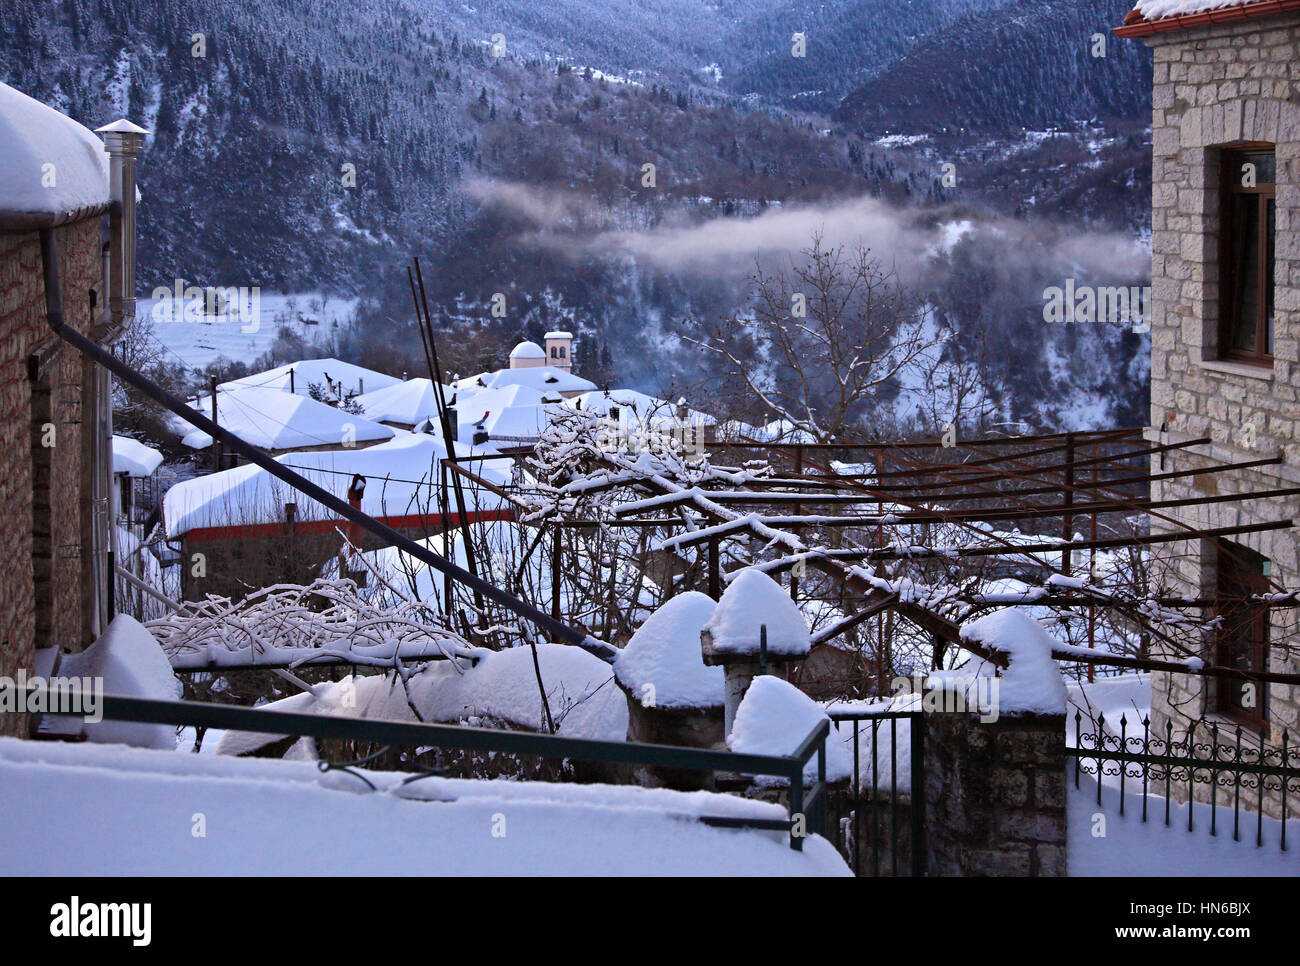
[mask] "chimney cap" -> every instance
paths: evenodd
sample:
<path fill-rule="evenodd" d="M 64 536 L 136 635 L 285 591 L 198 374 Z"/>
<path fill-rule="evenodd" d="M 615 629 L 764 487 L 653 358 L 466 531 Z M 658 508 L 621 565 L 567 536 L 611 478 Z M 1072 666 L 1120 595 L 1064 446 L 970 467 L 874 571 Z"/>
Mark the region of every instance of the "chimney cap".
<path fill-rule="evenodd" d="M 127 134 L 150 135 L 152 132 L 124 118 L 122 118 L 95 129 L 96 133 L 108 133 Z"/>

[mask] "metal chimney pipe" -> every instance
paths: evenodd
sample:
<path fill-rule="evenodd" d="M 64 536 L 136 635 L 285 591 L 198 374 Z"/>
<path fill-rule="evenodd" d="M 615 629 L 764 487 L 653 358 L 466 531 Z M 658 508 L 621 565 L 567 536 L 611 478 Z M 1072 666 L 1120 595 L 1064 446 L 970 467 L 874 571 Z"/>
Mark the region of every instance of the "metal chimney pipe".
<path fill-rule="evenodd" d="M 143 139 L 149 132 L 124 118 L 96 130 L 103 135 L 109 158 L 109 184 L 111 201 L 108 252 L 108 285 L 110 320 L 99 341 L 110 345 L 120 339 L 135 318 L 136 162 L 143 148 Z M 115 570 L 117 533 L 111 517 L 113 420 L 111 378 L 108 370 L 100 365 L 94 368 L 93 399 L 95 427 L 91 448 L 92 474 L 92 549 L 97 599 L 94 608 L 93 631 L 97 637 L 115 616 Z"/>
<path fill-rule="evenodd" d="M 96 129 L 103 137 L 110 160 L 110 194 L 113 204 L 110 216 L 110 239 L 109 302 L 111 321 L 106 341 L 112 342 L 120 338 L 135 317 L 136 190 L 136 162 L 143 149 L 143 140 L 150 132 L 124 118 Z"/>

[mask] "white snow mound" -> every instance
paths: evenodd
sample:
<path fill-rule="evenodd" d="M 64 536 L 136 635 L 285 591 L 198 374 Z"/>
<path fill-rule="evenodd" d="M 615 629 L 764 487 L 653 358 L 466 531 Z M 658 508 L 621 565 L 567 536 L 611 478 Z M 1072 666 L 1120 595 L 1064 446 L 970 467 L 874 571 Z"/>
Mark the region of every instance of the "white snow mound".
<path fill-rule="evenodd" d="M 829 719 L 822 707 L 792 684 L 773 675 L 761 675 L 753 679 L 738 708 L 732 730 L 727 739 L 728 747 L 734 752 L 763 755 L 790 756 L 817 726 Z M 817 757 L 814 753 L 804 771 L 805 780 L 816 777 Z"/>
<path fill-rule="evenodd" d="M 1009 663 L 1000 680 L 998 712 L 1002 714 L 1065 714 L 1067 693 L 1060 669 L 1052 655 L 1053 649 L 1061 645 L 1035 621 L 1015 608 L 1005 608 L 961 626 L 961 638 L 1009 656 Z"/>
<path fill-rule="evenodd" d="M 709 708 L 724 704 L 724 676 L 722 668 L 704 666 L 700 644 L 700 631 L 714 612 L 715 602 L 705 594 L 692 591 L 673 597 L 657 609 L 636 632 L 614 663 L 615 676 L 620 684 L 639 700 L 652 692 L 655 706 L 669 708 L 684 707 Z"/>
<path fill-rule="evenodd" d="M 704 628 L 711 633 L 715 652 L 758 655 L 760 648 L 760 628 L 767 626 L 767 652 L 772 655 L 803 656 L 810 652 L 810 638 L 808 626 L 798 607 L 776 581 L 760 570 L 749 568 L 739 573 L 730 583 Z"/>
<path fill-rule="evenodd" d="M 183 691 L 160 645 L 144 626 L 128 615 L 118 614 L 109 625 L 105 633 L 83 652 L 65 657 L 58 671 L 60 677 L 101 678 L 106 695 L 178 701 Z M 85 726 L 88 740 L 170 750 L 176 747 L 176 730 L 171 726 L 106 720 Z"/>

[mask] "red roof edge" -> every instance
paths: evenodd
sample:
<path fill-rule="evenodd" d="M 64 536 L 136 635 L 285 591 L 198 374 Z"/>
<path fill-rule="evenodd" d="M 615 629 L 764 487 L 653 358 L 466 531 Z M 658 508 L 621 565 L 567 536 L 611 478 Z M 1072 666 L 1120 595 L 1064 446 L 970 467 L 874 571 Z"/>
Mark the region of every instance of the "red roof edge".
<path fill-rule="evenodd" d="M 1221 23 L 1226 23 L 1275 15 L 1300 9 L 1300 0 L 1255 0 L 1240 5 L 1192 14 L 1177 14 L 1150 21 L 1143 18 L 1137 10 L 1132 11 L 1126 16 L 1124 24 L 1113 28 L 1114 35 L 1125 37 L 1142 37 L 1156 33 Z"/>

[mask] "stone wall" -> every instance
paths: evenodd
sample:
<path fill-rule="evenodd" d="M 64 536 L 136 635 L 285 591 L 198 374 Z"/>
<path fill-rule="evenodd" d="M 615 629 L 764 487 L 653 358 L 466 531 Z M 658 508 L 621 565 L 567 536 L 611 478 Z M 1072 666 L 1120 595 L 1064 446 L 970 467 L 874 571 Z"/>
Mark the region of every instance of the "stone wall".
<path fill-rule="evenodd" d="M 33 671 L 35 647 L 56 644 L 77 650 L 89 642 L 90 612 L 84 589 L 82 546 L 88 546 L 89 515 L 84 492 L 86 432 L 82 417 L 87 389 L 80 357 L 47 330 L 39 239 L 37 232 L 0 233 L 0 452 L 5 453 L 5 472 L 0 475 L 0 638 L 0 675 L 12 676 L 19 668 Z M 79 331 L 91 331 L 93 290 L 102 307 L 101 222 L 97 217 L 57 228 L 65 320 Z M 18 716 L 0 716 L 0 734 L 25 735 L 28 723 Z M 53 446 L 47 446 L 47 423 L 53 426 Z"/>
<path fill-rule="evenodd" d="M 1159 34 L 1147 41 L 1154 49 L 1152 251 L 1152 390 L 1150 439 L 1160 442 L 1182 442 L 1208 435 L 1212 443 L 1154 458 L 1153 472 L 1179 471 L 1279 454 L 1285 461 L 1277 466 L 1158 482 L 1151 487 L 1154 500 L 1193 498 L 1219 493 L 1254 492 L 1300 485 L 1300 198 L 1300 16 L 1293 15 Z M 1218 359 L 1219 285 L 1218 257 L 1220 148 L 1250 141 L 1274 143 L 1276 155 L 1275 331 L 1273 368 L 1266 369 Z M 1192 719 L 1216 720 L 1214 682 L 1190 675 L 1153 675 L 1153 731 L 1163 732 L 1167 720 L 1181 733 Z M 1215 585 L 1214 548 L 1190 541 L 1161 547 L 1155 572 L 1165 592 L 1198 596 Z M 1208 528 L 1300 517 L 1300 499 L 1275 499 L 1174 509 L 1168 514 L 1184 525 Z M 1278 531 L 1233 538 L 1273 561 L 1272 580 L 1287 588 L 1300 587 L 1296 532 Z M 1279 741 L 1283 727 L 1300 738 L 1300 688 L 1275 685 L 1268 689 L 1269 742 Z M 1294 639 L 1298 628 L 1294 611 L 1276 610 L 1271 640 Z M 1300 673 L 1300 658 L 1276 662 L 1271 670 Z M 1153 519 L 1153 532 L 1170 531 L 1176 524 Z M 1212 640 L 1202 639 L 1203 657 L 1212 658 Z"/>
<path fill-rule="evenodd" d="M 682 707 L 678 708 L 646 707 L 616 679 L 626 699 L 629 717 L 627 736 L 629 742 L 700 748 L 726 748 L 722 706 L 703 708 Z M 714 788 L 714 775 L 710 772 L 637 765 L 628 767 L 629 774 L 636 783 L 650 787 L 664 787 L 688 791 Z"/>
<path fill-rule="evenodd" d="M 929 874 L 947 876 L 1062 876 L 1066 874 L 1066 792 L 1065 723 L 1063 715 L 1028 715 L 1000 718 L 995 722 L 983 723 L 974 715 L 937 713 L 926 715 L 925 775 L 926 841 Z"/>

